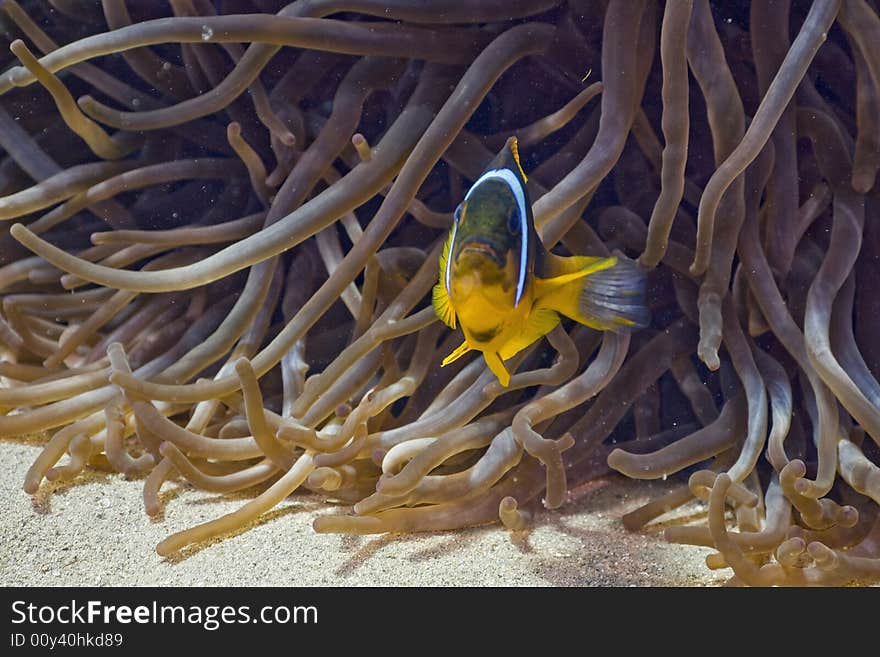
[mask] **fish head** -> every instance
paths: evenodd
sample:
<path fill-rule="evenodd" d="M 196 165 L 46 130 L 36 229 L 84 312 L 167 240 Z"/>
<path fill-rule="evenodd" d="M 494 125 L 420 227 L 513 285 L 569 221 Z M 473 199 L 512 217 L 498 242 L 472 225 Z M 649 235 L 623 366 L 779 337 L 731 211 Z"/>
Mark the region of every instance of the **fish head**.
<path fill-rule="evenodd" d="M 512 176 L 507 179 L 500 176 L 484 176 L 470 191 L 456 212 L 454 238 L 450 254 L 450 291 L 453 302 L 457 307 L 472 290 L 482 288 L 492 299 L 511 307 L 516 305 L 522 295 L 527 271 L 528 251 L 527 247 L 528 233 L 526 221 L 522 214 L 524 208 L 511 187 Z"/>

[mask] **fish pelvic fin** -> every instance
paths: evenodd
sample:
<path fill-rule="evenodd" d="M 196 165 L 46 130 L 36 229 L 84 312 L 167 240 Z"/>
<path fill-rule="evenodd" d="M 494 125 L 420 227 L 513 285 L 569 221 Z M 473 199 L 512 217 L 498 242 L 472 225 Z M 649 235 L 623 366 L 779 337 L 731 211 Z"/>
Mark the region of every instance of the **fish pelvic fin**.
<path fill-rule="evenodd" d="M 505 343 L 499 351 L 500 358 L 506 360 L 538 340 L 551 331 L 560 323 L 561 319 L 557 312 L 548 308 L 533 308 L 528 317 L 521 332 L 515 337 Z"/>
<path fill-rule="evenodd" d="M 578 322 L 595 329 L 628 333 L 650 325 L 650 312 L 646 300 L 647 277 L 633 261 L 622 256 L 605 258 L 589 258 L 595 262 L 583 263 L 580 270 L 562 274 L 550 279 L 541 279 L 541 285 L 536 287 L 536 306 L 550 308 Z M 565 268 L 573 268 L 576 262 L 565 263 Z M 574 257 L 565 259 L 572 261 L 587 257 Z M 554 258 L 558 269 L 560 257 Z"/>
<path fill-rule="evenodd" d="M 445 358 L 443 360 L 440 366 L 445 366 L 455 361 L 468 352 L 473 349 L 468 344 L 466 339 L 464 342 Z"/>
<path fill-rule="evenodd" d="M 508 387 L 510 382 L 510 375 L 498 353 L 486 351 L 487 352 L 483 352 L 484 358 L 490 370 L 495 374 L 502 386 Z"/>

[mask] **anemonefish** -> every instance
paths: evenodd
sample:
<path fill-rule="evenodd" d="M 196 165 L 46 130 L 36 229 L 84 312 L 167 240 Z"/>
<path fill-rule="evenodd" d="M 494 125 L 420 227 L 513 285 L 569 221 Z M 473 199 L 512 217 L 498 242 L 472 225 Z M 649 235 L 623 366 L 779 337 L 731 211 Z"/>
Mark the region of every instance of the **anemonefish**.
<path fill-rule="evenodd" d="M 558 256 L 547 251 L 537 235 L 526 185 L 527 178 L 520 164 L 516 138 L 512 137 L 471 187 L 454 213 L 454 222 L 439 260 L 439 281 L 433 291 L 433 306 L 438 317 L 451 328 L 461 325 L 465 341 L 442 361 L 443 367 L 472 350 L 481 351 L 488 366 L 504 387 L 509 385 L 510 375 L 503 362 L 551 331 L 564 316 L 596 329 L 627 332 L 648 326 L 651 315 L 646 305 L 646 277 L 634 262 L 624 257 Z"/>

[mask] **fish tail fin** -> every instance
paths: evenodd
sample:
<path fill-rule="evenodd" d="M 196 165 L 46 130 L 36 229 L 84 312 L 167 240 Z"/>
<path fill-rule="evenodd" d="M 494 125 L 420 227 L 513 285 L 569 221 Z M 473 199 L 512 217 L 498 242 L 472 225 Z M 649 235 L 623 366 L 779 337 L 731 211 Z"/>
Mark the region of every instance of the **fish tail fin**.
<path fill-rule="evenodd" d="M 647 303 L 647 275 L 631 260 L 620 255 L 613 266 L 596 272 L 584 278 L 578 300 L 578 310 L 583 319 L 574 317 L 578 321 L 594 328 L 624 333 L 628 333 L 648 326 L 652 318 Z"/>
<path fill-rule="evenodd" d="M 646 276 L 633 261 L 621 256 L 599 258 L 583 256 L 562 257 L 555 256 L 549 260 L 547 272 L 553 274 L 553 278 L 536 280 L 536 308 L 549 308 L 578 322 L 599 330 L 609 330 L 619 332 L 630 332 L 646 326 L 650 323 L 650 313 L 646 301 Z"/>

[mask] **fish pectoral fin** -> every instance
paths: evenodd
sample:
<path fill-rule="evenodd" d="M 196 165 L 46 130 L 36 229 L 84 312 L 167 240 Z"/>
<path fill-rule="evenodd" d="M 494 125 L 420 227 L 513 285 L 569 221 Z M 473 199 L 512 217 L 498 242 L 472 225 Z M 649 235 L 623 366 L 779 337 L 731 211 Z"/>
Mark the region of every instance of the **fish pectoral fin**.
<path fill-rule="evenodd" d="M 455 361 L 468 352 L 472 350 L 465 339 L 465 341 L 442 361 L 441 366 L 445 366 Z"/>
<path fill-rule="evenodd" d="M 449 260 L 455 233 L 455 228 L 450 230 L 439 259 L 439 282 L 434 287 L 432 293 L 432 304 L 437 315 L 448 327 L 456 329 L 456 319 L 455 314 L 447 288 L 447 271 L 449 264 Z"/>
<path fill-rule="evenodd" d="M 502 361 L 502 360 L 498 353 L 488 352 L 483 352 L 484 358 L 490 370 L 495 374 L 502 386 L 506 387 L 509 386 L 510 380 L 510 375 Z"/>
<path fill-rule="evenodd" d="M 538 340 L 555 328 L 561 320 L 559 314 L 550 308 L 534 308 L 530 314 L 521 332 L 503 345 L 499 352 L 500 358 L 506 360 Z"/>
<path fill-rule="evenodd" d="M 432 304 L 436 314 L 446 325 L 453 329 L 456 329 L 456 316 L 449 297 L 445 289 L 445 285 L 441 282 L 434 286 L 432 294 Z"/>

